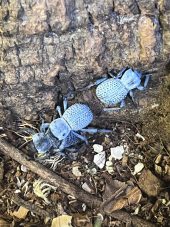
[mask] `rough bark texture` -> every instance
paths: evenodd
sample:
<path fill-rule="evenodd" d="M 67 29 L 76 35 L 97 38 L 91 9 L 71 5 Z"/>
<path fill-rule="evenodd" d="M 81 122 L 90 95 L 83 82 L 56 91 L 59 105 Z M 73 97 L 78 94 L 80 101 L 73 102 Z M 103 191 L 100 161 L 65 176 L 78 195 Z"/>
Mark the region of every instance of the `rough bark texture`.
<path fill-rule="evenodd" d="M 71 89 L 76 89 L 84 87 L 91 81 L 112 69 L 118 70 L 125 66 L 132 66 L 145 71 L 151 71 L 158 70 L 158 73 L 166 65 L 170 50 L 170 5 L 169 0 L 103 0 L 80 0 L 76 1 L 62 0 L 0 0 L 1 7 L 0 12 L 1 20 L 0 37 L 1 55 L 0 68 L 0 117 L 10 115 L 11 112 L 23 118 L 28 119 L 37 117 L 37 112 L 43 109 L 53 109 L 57 99 L 57 94 L 60 89 L 63 93 L 67 93 Z M 150 106 L 155 103 L 156 97 L 154 83 L 149 86 L 153 88 L 149 94 L 151 98 L 151 103 L 145 105 Z M 81 101 L 85 101 L 89 102 L 89 96 L 94 97 L 93 92 L 85 96 Z M 156 81 L 156 75 L 152 81 Z M 146 93 L 143 101 L 146 101 Z"/>

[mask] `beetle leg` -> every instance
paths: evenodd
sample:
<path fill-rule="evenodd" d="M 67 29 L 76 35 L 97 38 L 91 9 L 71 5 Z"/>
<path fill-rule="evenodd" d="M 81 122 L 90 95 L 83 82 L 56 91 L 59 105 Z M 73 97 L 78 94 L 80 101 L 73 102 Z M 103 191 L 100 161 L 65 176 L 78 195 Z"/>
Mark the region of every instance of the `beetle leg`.
<path fill-rule="evenodd" d="M 131 97 L 133 102 L 135 103 L 134 95 L 132 89 L 131 91 L 130 89 L 129 94 Z"/>
<path fill-rule="evenodd" d="M 49 123 L 44 123 L 44 119 L 40 127 L 40 132 L 41 132 L 45 133 L 46 131 L 49 127 Z"/>
<path fill-rule="evenodd" d="M 140 85 L 137 87 L 138 90 L 143 91 L 144 90 L 144 86 Z"/>
<path fill-rule="evenodd" d="M 84 91 L 90 89 L 92 87 L 96 86 L 100 84 L 109 78 L 106 76 L 105 76 L 101 78 L 96 80 L 96 81 L 91 83 L 87 86 L 83 88 L 77 90 L 80 91 Z"/>
<path fill-rule="evenodd" d="M 115 78 L 115 76 L 110 72 L 108 72 L 108 73 L 111 78 Z"/>
<path fill-rule="evenodd" d="M 121 102 L 120 107 L 121 108 L 125 107 L 126 103 L 125 105 L 125 101 L 124 98 Z"/>
<path fill-rule="evenodd" d="M 107 112 L 111 112 L 118 111 L 122 108 L 119 107 L 115 107 L 111 108 L 104 108 L 103 111 Z"/>
<path fill-rule="evenodd" d="M 73 134 L 82 140 L 87 144 L 88 144 L 88 141 L 86 137 L 79 134 L 74 131 L 72 131 Z"/>
<path fill-rule="evenodd" d="M 99 132 L 104 133 L 112 132 L 112 130 L 104 129 L 91 128 L 87 128 L 85 129 L 81 129 L 82 132 L 87 132 L 93 134 L 98 132 L 101 133 Z"/>
<path fill-rule="evenodd" d="M 117 79 L 121 77 L 122 77 L 122 76 L 127 69 L 127 67 L 124 67 L 117 75 L 116 77 Z"/>
<path fill-rule="evenodd" d="M 147 87 L 147 86 L 151 75 L 149 74 L 147 75 L 145 75 L 145 79 L 143 87 L 142 85 L 140 85 L 136 88 L 142 91 Z"/>
<path fill-rule="evenodd" d="M 57 105 L 56 110 L 58 113 L 60 117 L 62 117 L 61 108 L 62 107 L 58 106 Z"/>
<path fill-rule="evenodd" d="M 144 87 L 145 88 L 146 88 L 150 79 L 150 76 L 152 75 L 149 74 L 145 76 Z"/>
<path fill-rule="evenodd" d="M 64 112 L 65 112 L 68 106 L 68 102 L 66 96 L 63 101 Z"/>

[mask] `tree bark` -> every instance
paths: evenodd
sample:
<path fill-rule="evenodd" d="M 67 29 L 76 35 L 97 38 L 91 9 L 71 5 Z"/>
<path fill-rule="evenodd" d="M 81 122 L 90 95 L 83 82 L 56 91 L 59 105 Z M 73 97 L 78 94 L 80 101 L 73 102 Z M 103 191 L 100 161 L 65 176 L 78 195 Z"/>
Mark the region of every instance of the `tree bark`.
<path fill-rule="evenodd" d="M 2 120 L 8 116 L 15 115 L 27 119 L 35 119 L 39 111 L 53 109 L 57 101 L 57 95 L 59 91 L 65 94 L 70 90 L 81 88 L 89 84 L 89 82 L 101 76 L 109 70 L 113 69 L 118 71 L 125 66 L 134 67 L 144 72 L 149 71 L 158 71 L 158 75 L 167 63 L 170 51 L 170 45 L 169 41 L 170 35 L 170 5 L 168 0 L 127 0 L 123 1 L 119 0 L 81 0 L 77 1 L 61 0 L 42 0 L 38 1 L 30 0 L 0 0 L 0 13 L 1 18 L 0 31 L 1 58 L 0 65 L 0 115 Z M 156 91 L 156 96 L 151 93 L 151 101 L 147 102 L 147 107 L 154 103 L 153 99 L 158 97 Z M 85 98 L 81 97 L 83 102 L 91 102 Z M 157 81 L 156 76 L 153 76 L 153 81 Z M 147 100 L 146 94 L 143 101 Z M 158 90 L 153 86 L 154 91 Z M 142 108 L 146 106 L 142 104 Z"/>

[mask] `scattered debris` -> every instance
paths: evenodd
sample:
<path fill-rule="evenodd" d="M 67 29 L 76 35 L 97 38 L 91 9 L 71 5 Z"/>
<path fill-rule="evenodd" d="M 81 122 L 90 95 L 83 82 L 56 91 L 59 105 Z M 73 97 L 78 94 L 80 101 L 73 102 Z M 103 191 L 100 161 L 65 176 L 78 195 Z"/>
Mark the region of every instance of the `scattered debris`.
<path fill-rule="evenodd" d="M 104 218 L 103 218 L 102 214 L 98 213 L 94 224 L 94 227 L 102 227 L 102 223 Z"/>
<path fill-rule="evenodd" d="M 51 150 L 47 155 L 38 157 L 33 153 L 35 160 L 46 166 L 46 168 L 38 163 L 35 164 L 44 169 L 51 168 L 55 177 L 55 174 L 62 177 L 55 180 L 49 181 L 50 185 L 56 182 L 64 182 L 58 188 L 57 192 L 52 192 L 57 188 L 53 188 L 42 180 L 34 181 L 37 177 L 36 173 L 31 172 L 30 164 L 19 161 L 20 165 L 13 161 L 7 158 L 7 168 L 5 165 L 5 175 L 3 177 L 8 184 L 7 189 L 7 193 L 12 191 L 14 197 L 21 195 L 23 202 L 10 202 L 9 195 L 0 190 L 0 205 L 5 215 L 5 205 L 8 209 L 7 214 L 12 216 L 12 218 L 22 220 L 24 226 L 41 219 L 41 224 L 37 223 L 37 227 L 41 227 L 45 224 L 50 225 L 49 221 L 57 214 L 59 219 L 55 224 L 61 226 L 93 227 L 110 226 L 121 226 L 123 222 L 127 224 L 128 220 L 137 220 L 143 223 L 136 215 L 149 220 L 155 224 L 159 223 L 163 227 L 168 221 L 168 215 L 170 203 L 169 195 L 164 186 L 162 192 L 160 189 L 162 185 L 158 178 L 154 179 L 150 179 L 150 171 L 145 174 L 141 180 L 145 165 L 149 168 L 155 167 L 155 172 L 161 176 L 162 180 L 170 181 L 170 159 L 166 149 L 152 146 L 154 148 L 147 153 L 148 148 L 144 137 L 140 134 L 140 130 L 136 129 L 136 123 L 131 127 L 129 123 L 116 123 L 115 130 L 110 136 L 100 134 L 100 135 L 89 136 L 90 145 L 88 147 L 84 144 L 85 149 L 80 152 L 76 152 L 72 149 L 68 150 L 64 157 L 55 151 Z M 11 215 L 19 212 L 19 208 L 25 207 L 29 211 L 25 217 L 15 215 Z M 21 150 L 21 146 L 25 137 L 17 139 L 17 133 L 14 140 L 17 147 Z M 32 149 L 31 143 L 24 145 L 21 154 L 29 152 Z M 60 217 L 66 215 L 72 215 L 71 221 L 60 222 Z M 94 209 L 101 206 L 106 215 L 97 215 L 100 210 Z M 147 162 L 147 157 L 154 162 Z M 92 211 L 93 203 L 97 204 Z M 76 154 L 75 159 L 69 157 Z M 141 190 L 145 192 L 142 197 Z M 47 181 L 41 174 L 40 177 Z M 6 164 L 6 157 L 2 156 L 4 159 Z M 25 158 L 31 163 L 31 159 Z M 149 198 L 153 196 L 157 196 L 157 198 Z M 39 123 L 35 123 L 37 128 Z M 133 226 L 137 225 L 134 221 Z M 52 173 L 50 169 L 48 174 Z M 137 182 L 139 187 L 135 186 Z M 10 156 L 14 158 L 14 154 Z M 21 158 L 26 156 L 24 154 Z"/>
<path fill-rule="evenodd" d="M 148 170 L 144 169 L 141 174 L 139 178 L 138 184 L 142 191 L 143 191 L 149 196 L 156 196 L 160 193 L 161 187 L 161 182 L 155 175 L 154 176 L 150 170 Z"/>
<path fill-rule="evenodd" d="M 123 146 L 116 146 L 118 147 L 111 148 L 111 155 L 114 159 L 118 159 L 118 160 L 122 159 L 122 156 L 125 151 Z"/>
<path fill-rule="evenodd" d="M 107 211 L 107 213 L 111 213 L 115 211 L 119 210 L 130 205 L 138 204 L 140 202 L 142 195 L 140 189 L 137 187 L 132 188 L 127 185 L 127 187 L 125 188 L 119 189 L 116 193 L 115 191 L 115 196 L 112 196 L 112 200 L 109 201 L 104 208 L 105 211 Z M 119 196 L 119 194 L 120 192 L 124 194 L 123 196 Z"/>
<path fill-rule="evenodd" d="M 109 156 L 109 161 L 106 162 L 106 169 L 110 175 L 111 174 L 114 172 L 112 158 L 113 160 L 112 155 Z"/>
<path fill-rule="evenodd" d="M 104 167 L 106 160 L 106 156 L 105 151 L 99 153 L 95 155 L 94 154 L 94 158 L 93 162 L 101 169 Z"/>
<path fill-rule="evenodd" d="M 77 177 L 81 177 L 82 175 L 82 174 L 79 169 L 79 166 L 74 166 L 72 169 L 73 176 L 74 175 Z"/>
<path fill-rule="evenodd" d="M 21 181 L 19 177 L 16 177 L 17 181 L 17 185 L 19 189 L 20 188 L 24 185 L 25 181 L 26 180 L 22 178 Z"/>
<path fill-rule="evenodd" d="M 87 173 L 91 173 L 89 174 L 93 175 L 97 174 L 97 169 L 95 168 L 88 168 L 87 166 Z"/>
<path fill-rule="evenodd" d="M 85 212 L 87 207 L 85 203 L 83 203 L 82 206 L 83 211 Z"/>
<path fill-rule="evenodd" d="M 73 226 L 80 227 L 94 227 L 92 224 L 92 220 L 89 216 L 88 218 L 88 215 L 84 215 L 79 213 L 75 213 L 77 214 L 74 214 L 73 219 Z"/>
<path fill-rule="evenodd" d="M 44 182 L 42 181 L 44 180 L 39 179 L 35 181 L 34 180 L 33 187 L 34 193 L 39 197 L 43 199 L 44 200 L 46 204 L 50 204 L 50 202 L 47 197 L 48 197 L 49 193 L 50 195 L 51 190 L 56 190 L 56 187 L 53 186 Z"/>
<path fill-rule="evenodd" d="M 137 175 L 136 174 L 141 172 L 144 167 L 144 164 L 140 162 L 139 163 L 135 165 L 133 175 Z"/>
<path fill-rule="evenodd" d="M 86 191 L 90 193 L 92 193 L 92 190 L 86 182 L 84 184 L 83 182 L 82 188 Z"/>
<path fill-rule="evenodd" d="M 137 133 L 135 136 L 138 138 L 143 140 L 144 142 L 145 140 L 145 139 L 141 134 Z"/>
<path fill-rule="evenodd" d="M 50 156 L 50 158 L 46 158 L 42 157 L 41 159 L 41 157 L 37 160 L 44 165 L 48 165 L 47 166 L 49 165 L 52 170 L 55 171 L 58 165 L 64 158 L 65 157 L 60 157 L 62 156 L 58 153 L 57 152 L 54 156 Z"/>
<path fill-rule="evenodd" d="M 21 171 L 26 172 L 27 172 L 27 168 L 23 165 L 21 165 Z"/>

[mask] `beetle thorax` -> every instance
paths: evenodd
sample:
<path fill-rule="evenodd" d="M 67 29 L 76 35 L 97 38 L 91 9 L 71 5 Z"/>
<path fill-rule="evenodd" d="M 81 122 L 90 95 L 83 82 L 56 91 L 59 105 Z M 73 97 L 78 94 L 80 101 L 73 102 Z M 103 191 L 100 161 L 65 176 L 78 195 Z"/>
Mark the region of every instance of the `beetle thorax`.
<path fill-rule="evenodd" d="M 66 119 L 61 118 L 57 118 L 59 119 L 54 119 L 56 120 L 52 121 L 49 127 L 52 134 L 60 140 L 62 140 L 66 138 L 70 132 L 71 131 L 71 127 L 69 125 L 65 120 Z"/>
<path fill-rule="evenodd" d="M 126 88 L 129 91 L 133 89 L 138 87 L 139 86 L 141 82 L 140 75 L 139 75 L 130 69 L 126 71 L 123 75 L 121 79 L 120 79 L 122 83 Z"/>

